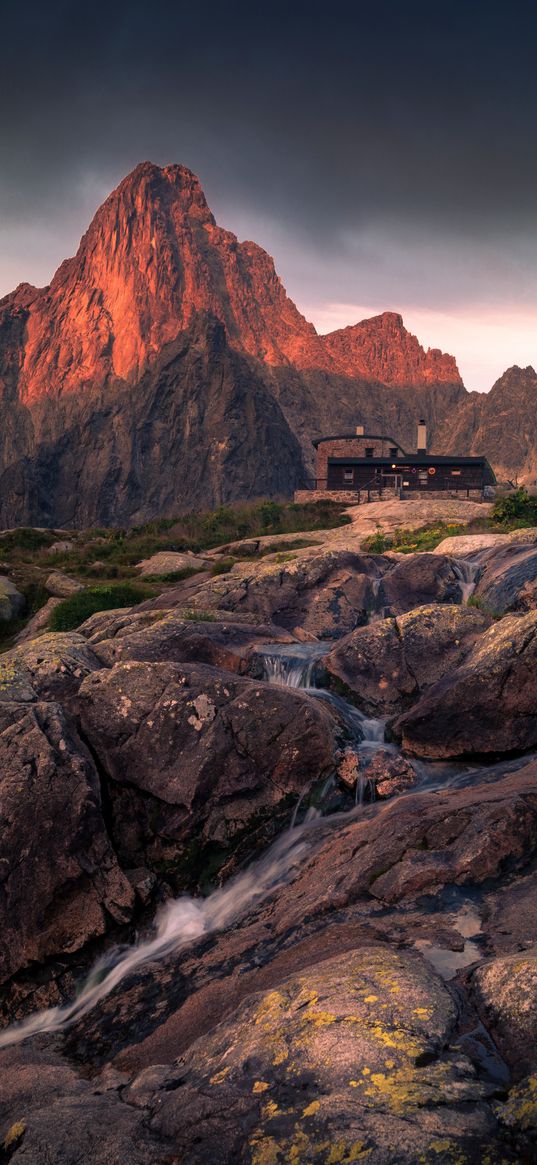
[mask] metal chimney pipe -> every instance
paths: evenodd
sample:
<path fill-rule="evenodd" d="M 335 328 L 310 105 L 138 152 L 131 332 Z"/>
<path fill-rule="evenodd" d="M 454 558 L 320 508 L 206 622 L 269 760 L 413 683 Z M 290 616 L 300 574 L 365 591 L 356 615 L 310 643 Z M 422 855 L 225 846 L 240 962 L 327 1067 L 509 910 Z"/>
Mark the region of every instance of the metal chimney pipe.
<path fill-rule="evenodd" d="M 417 437 L 417 453 L 427 453 L 427 429 L 425 419 L 420 419 L 418 424 Z"/>

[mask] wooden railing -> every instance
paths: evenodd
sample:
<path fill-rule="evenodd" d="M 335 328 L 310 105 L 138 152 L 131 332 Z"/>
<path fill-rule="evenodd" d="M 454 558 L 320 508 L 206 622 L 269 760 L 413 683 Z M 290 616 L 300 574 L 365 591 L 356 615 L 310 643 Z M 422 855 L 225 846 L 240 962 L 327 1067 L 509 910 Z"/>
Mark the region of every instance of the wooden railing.
<path fill-rule="evenodd" d="M 397 497 L 425 495 L 430 491 L 441 491 L 463 493 L 469 498 L 471 492 L 484 493 L 483 487 L 467 479 L 436 475 L 428 479 L 427 483 L 417 484 L 404 487 L 402 474 L 384 474 L 375 477 L 365 484 L 360 486 L 346 483 L 336 484 L 332 483 L 328 484 L 328 478 L 312 478 L 307 480 L 305 488 L 314 491 L 323 491 L 353 495 L 361 503 L 369 502 L 383 497 L 387 492 L 394 493 Z"/>

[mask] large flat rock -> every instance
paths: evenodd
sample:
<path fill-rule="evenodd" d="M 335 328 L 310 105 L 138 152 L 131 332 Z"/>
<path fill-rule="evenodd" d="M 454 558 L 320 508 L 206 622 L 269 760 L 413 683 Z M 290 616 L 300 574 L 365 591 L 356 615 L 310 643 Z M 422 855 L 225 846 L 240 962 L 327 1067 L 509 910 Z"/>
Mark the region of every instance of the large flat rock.
<path fill-rule="evenodd" d="M 93 616 L 80 630 L 103 665 L 111 666 L 115 663 L 130 660 L 158 662 L 200 662 L 235 672 L 247 672 L 251 655 L 266 643 L 294 643 L 294 636 L 273 624 L 257 624 L 239 620 L 235 623 L 235 616 L 203 618 L 193 610 L 169 609 L 162 608 L 157 610 L 137 609 L 110 616 Z"/>

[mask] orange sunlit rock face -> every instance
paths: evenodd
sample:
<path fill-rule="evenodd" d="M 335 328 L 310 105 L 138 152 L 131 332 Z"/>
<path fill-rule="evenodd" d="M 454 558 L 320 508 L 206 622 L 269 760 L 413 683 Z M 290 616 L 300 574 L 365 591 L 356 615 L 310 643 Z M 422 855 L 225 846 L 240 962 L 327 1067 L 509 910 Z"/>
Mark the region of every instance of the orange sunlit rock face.
<path fill-rule="evenodd" d="M 4 318 L 22 313 L 26 321 L 18 352 L 18 397 L 25 403 L 105 384 L 110 379 L 135 383 L 159 351 L 188 327 L 199 312 L 208 312 L 224 323 L 230 344 L 269 365 L 293 365 L 300 369 L 316 369 L 398 385 L 461 383 L 454 359 L 434 350 L 426 352 L 404 327 L 400 317 L 390 312 L 321 338 L 288 297 L 268 254 L 253 242 L 242 242 L 216 224 L 196 176 L 179 164 L 162 168 L 146 162 L 137 167 L 104 202 L 83 238 L 76 256 L 62 263 L 48 288 L 39 290 L 23 285 L 3 302 Z"/>
<path fill-rule="evenodd" d="M 424 350 L 415 336 L 407 331 L 399 314 L 391 312 L 385 312 L 378 316 L 333 332 L 323 338 L 325 346 L 340 371 L 348 375 L 372 378 L 389 385 L 416 387 L 426 384 L 441 383 L 462 384 L 455 358 L 436 349 Z"/>

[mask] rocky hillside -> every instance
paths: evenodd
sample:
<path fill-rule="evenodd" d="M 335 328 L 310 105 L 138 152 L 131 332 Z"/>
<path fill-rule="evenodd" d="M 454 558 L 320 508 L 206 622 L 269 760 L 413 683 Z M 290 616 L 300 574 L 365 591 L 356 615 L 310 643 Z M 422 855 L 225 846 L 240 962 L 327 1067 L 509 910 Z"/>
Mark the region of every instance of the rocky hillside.
<path fill-rule="evenodd" d="M 500 478 L 514 478 L 532 484 L 537 483 L 537 374 L 531 366 L 524 368 L 513 366 L 502 375 L 488 394 L 470 393 L 462 404 L 459 412 L 447 417 L 442 433 L 448 449 L 454 451 L 463 448 L 472 454 L 486 450 Z"/>
<path fill-rule="evenodd" d="M 290 492 L 312 472 L 312 437 L 361 423 L 390 431 L 409 449 L 414 446 L 417 417 L 426 416 L 433 443 L 455 442 L 459 451 L 488 449 L 489 433 L 497 463 L 511 474 L 521 469 L 525 447 L 505 436 L 505 414 L 511 427 L 521 410 L 530 415 L 535 383 L 521 382 L 519 395 L 511 393 L 499 417 L 495 397 L 487 411 L 482 399 L 466 393 L 453 357 L 423 349 L 395 313 L 387 313 L 322 337 L 288 298 L 269 255 L 253 242 L 242 242 L 216 224 L 197 179 L 186 167 L 142 164 L 130 174 L 100 207 L 75 256 L 61 264 L 49 287 L 38 289 L 23 284 L 0 303 L 0 524 L 70 524 L 127 522 L 238 498 Z"/>
<path fill-rule="evenodd" d="M 0 929 L 0 1160 L 3 1165 L 301 1165 L 478 1165 L 519 1165 L 536 1161 L 537 917 L 537 530 L 478 549 L 482 536 L 462 538 L 480 605 L 467 606 L 464 564 L 443 550 L 399 558 L 316 545 L 282 561 L 255 556 L 216 576 L 204 571 L 131 609 L 98 611 L 74 631 L 45 634 L 0 656 L 0 791 L 2 798 Z"/>

